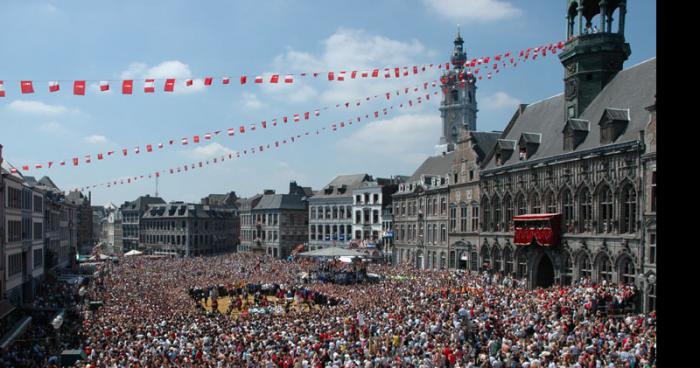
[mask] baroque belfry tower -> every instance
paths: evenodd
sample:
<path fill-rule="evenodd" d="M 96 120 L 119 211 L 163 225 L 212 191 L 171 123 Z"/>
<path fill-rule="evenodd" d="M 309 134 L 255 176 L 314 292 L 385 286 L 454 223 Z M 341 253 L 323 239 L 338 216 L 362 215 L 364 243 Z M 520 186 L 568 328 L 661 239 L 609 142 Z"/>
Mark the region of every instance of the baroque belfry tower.
<path fill-rule="evenodd" d="M 626 10 L 626 0 L 567 0 L 567 40 L 564 50 L 558 55 L 565 68 L 565 105 L 567 118 L 578 118 L 609 81 L 623 68 L 623 63 L 631 53 L 630 45 L 625 42 L 624 29 Z M 617 29 L 613 30 L 613 16 L 617 16 Z"/>
<path fill-rule="evenodd" d="M 457 36 L 454 42 L 454 50 L 451 59 L 452 68 L 444 73 L 441 79 L 441 85 L 444 95 L 439 109 L 441 113 L 442 123 L 442 135 L 436 148 L 438 152 L 450 152 L 454 150 L 458 139 L 463 131 L 476 131 L 476 115 L 477 111 L 475 78 L 472 74 L 465 71 L 464 65 L 467 60 L 467 56 L 463 48 L 464 41 L 461 36 L 458 28 Z"/>

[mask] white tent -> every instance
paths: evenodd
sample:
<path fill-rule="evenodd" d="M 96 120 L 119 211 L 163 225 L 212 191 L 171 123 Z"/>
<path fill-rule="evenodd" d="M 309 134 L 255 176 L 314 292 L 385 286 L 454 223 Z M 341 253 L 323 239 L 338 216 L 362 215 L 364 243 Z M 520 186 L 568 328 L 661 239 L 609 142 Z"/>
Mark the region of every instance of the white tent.
<path fill-rule="evenodd" d="M 132 250 L 124 254 L 124 256 L 128 256 L 141 255 L 143 254 L 143 252 L 136 250 Z"/>
<path fill-rule="evenodd" d="M 348 249 L 336 247 L 331 247 L 329 248 L 324 248 L 312 251 L 308 251 L 303 253 L 300 253 L 299 256 L 306 257 L 324 257 L 328 258 L 347 257 L 362 257 L 366 256 L 366 254 L 352 249 Z"/>

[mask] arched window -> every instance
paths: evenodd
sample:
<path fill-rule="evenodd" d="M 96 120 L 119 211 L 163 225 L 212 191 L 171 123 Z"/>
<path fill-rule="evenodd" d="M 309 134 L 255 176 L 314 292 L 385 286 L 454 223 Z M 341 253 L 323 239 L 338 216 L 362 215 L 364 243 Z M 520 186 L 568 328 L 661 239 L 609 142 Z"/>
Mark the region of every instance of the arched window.
<path fill-rule="evenodd" d="M 483 246 L 481 251 L 482 265 L 482 269 L 484 269 L 490 266 L 490 254 L 489 250 L 487 246 Z"/>
<path fill-rule="evenodd" d="M 556 203 L 554 194 L 552 191 L 548 191 L 546 195 L 545 196 L 545 200 L 546 212 L 549 213 L 555 213 L 557 212 L 556 207 Z"/>
<path fill-rule="evenodd" d="M 498 248 L 494 248 L 492 252 L 493 266 L 493 271 L 497 272 L 501 270 L 501 261 L 500 252 Z"/>
<path fill-rule="evenodd" d="M 621 200 L 622 204 L 621 219 L 621 227 L 620 231 L 623 233 L 634 233 L 636 230 L 637 220 L 636 222 L 637 209 L 637 205 L 636 192 L 632 186 L 633 185 L 627 185 L 622 192 Z"/>
<path fill-rule="evenodd" d="M 579 194 L 579 221 L 578 232 L 590 232 L 592 229 L 592 200 L 590 191 L 586 188 L 583 188 Z"/>
<path fill-rule="evenodd" d="M 505 231 L 510 231 L 512 227 L 513 209 L 512 201 L 510 196 L 511 195 L 507 194 L 504 196 L 503 203 L 505 217 L 504 215 L 505 225 Z"/>
<path fill-rule="evenodd" d="M 494 215 L 493 216 L 493 230 L 496 231 L 501 231 L 502 227 L 501 206 L 501 202 L 499 197 L 495 196 L 493 200 L 493 205 L 492 203 Z"/>
<path fill-rule="evenodd" d="M 510 275 L 513 271 L 513 261 L 510 249 L 511 248 L 505 247 L 503 251 L 503 259 L 505 267 L 505 275 Z"/>
<path fill-rule="evenodd" d="M 445 215 L 447 212 L 447 201 L 445 197 L 442 197 L 441 200 L 440 209 L 440 213 L 441 215 Z"/>
<path fill-rule="evenodd" d="M 573 205 L 573 199 L 570 190 L 566 189 L 562 192 L 562 205 L 563 223 L 564 221 L 566 231 L 570 232 L 574 230 L 573 225 L 574 218 Z"/>
<path fill-rule="evenodd" d="M 432 214 L 434 215 L 438 215 L 438 206 L 437 208 L 438 203 L 437 198 L 434 198 L 432 202 L 433 203 L 432 208 Z"/>
<path fill-rule="evenodd" d="M 516 201 L 517 215 L 523 215 L 527 213 L 527 202 L 526 204 L 525 198 L 523 194 L 519 194 L 516 198 Z"/>
<path fill-rule="evenodd" d="M 439 265 L 441 270 L 444 270 L 446 267 L 447 257 L 446 259 L 446 254 L 445 252 L 441 252 L 440 255 L 440 265 Z"/>
<path fill-rule="evenodd" d="M 590 258 L 588 255 L 584 254 L 579 257 L 578 268 L 579 266 L 579 278 L 582 278 L 590 280 L 591 279 L 592 271 L 592 267 L 591 263 Z"/>
<path fill-rule="evenodd" d="M 600 223 L 599 228 L 601 233 L 608 233 L 612 232 L 613 212 L 613 197 L 612 192 L 609 187 L 605 186 L 599 192 L 599 213 Z"/>
<path fill-rule="evenodd" d="M 517 276 L 518 278 L 522 278 L 527 276 L 527 260 L 523 251 L 517 254 Z"/>
<path fill-rule="evenodd" d="M 484 198 L 482 202 L 481 208 L 483 208 L 482 230 L 487 231 L 492 231 L 493 229 L 492 225 L 491 212 L 490 210 L 491 208 L 488 198 Z"/>
<path fill-rule="evenodd" d="M 602 283 L 605 279 L 608 283 L 612 283 L 612 264 L 608 256 L 603 255 L 599 258 L 598 265 L 598 283 Z"/>
<path fill-rule="evenodd" d="M 541 208 L 540 195 L 536 192 L 532 194 L 531 201 L 531 211 L 533 214 L 537 214 L 541 213 Z"/>
<path fill-rule="evenodd" d="M 561 256 L 563 265 L 561 273 L 561 283 L 564 285 L 570 285 L 572 282 L 572 275 L 573 275 L 571 258 L 568 252 L 564 251 Z"/>
<path fill-rule="evenodd" d="M 618 274 L 620 275 L 619 280 L 620 278 L 620 283 L 628 285 L 634 285 L 636 280 L 635 268 L 633 263 L 630 257 L 625 256 L 620 260 Z"/>

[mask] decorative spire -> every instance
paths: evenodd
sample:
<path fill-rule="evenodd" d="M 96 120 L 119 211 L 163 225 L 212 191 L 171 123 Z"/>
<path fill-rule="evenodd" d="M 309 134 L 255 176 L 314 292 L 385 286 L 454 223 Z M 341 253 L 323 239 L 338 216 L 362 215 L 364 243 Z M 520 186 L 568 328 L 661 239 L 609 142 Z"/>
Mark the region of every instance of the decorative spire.
<path fill-rule="evenodd" d="M 454 42 L 454 49 L 453 54 L 451 60 L 452 64 L 457 68 L 462 69 L 467 58 L 465 51 L 464 53 L 463 46 L 464 42 L 461 36 L 460 28 L 458 24 L 457 31 L 457 36 Z"/>

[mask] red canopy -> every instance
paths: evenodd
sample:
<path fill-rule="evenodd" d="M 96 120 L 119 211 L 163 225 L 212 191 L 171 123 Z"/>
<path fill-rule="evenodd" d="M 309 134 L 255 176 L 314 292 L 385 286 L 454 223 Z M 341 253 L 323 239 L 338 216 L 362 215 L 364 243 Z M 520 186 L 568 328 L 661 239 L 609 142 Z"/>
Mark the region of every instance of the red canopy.
<path fill-rule="evenodd" d="M 551 219 L 562 214 L 558 213 L 546 213 L 544 214 L 530 214 L 515 216 L 513 218 L 514 221 L 521 220 L 536 220 L 541 219 L 539 220 Z"/>

